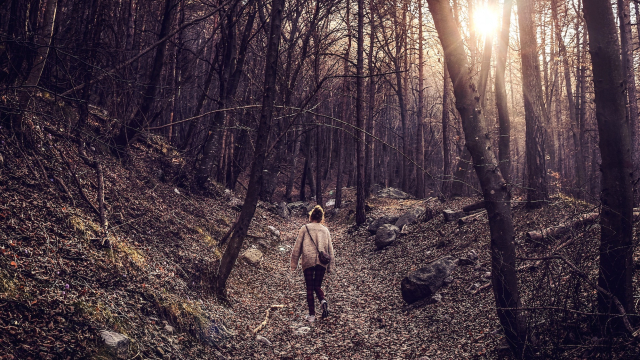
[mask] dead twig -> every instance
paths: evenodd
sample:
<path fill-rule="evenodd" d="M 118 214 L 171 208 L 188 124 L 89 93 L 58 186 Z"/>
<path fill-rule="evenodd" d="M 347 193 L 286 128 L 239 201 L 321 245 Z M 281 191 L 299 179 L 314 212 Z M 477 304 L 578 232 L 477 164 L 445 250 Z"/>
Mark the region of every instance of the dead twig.
<path fill-rule="evenodd" d="M 266 314 L 265 319 L 258 327 L 253 330 L 254 335 L 255 334 L 265 327 L 269 319 L 270 313 L 270 312 L 272 309 L 283 308 L 286 306 L 284 305 L 271 305 L 267 310 Z"/>

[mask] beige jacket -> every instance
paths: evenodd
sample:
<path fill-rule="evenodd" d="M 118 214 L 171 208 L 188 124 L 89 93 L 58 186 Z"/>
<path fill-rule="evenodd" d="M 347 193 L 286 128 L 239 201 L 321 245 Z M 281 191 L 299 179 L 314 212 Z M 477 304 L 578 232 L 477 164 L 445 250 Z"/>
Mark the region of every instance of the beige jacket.
<path fill-rule="evenodd" d="M 291 254 L 291 270 L 294 271 L 297 267 L 299 259 L 301 258 L 301 265 L 303 270 L 316 265 L 320 265 L 326 267 L 328 272 L 335 272 L 335 257 L 330 234 L 328 230 L 324 225 L 317 223 L 310 223 L 306 225 L 309 230 L 308 234 L 304 225 L 300 228 L 299 233 Z M 325 251 L 331 256 L 332 260 L 327 266 L 320 263 L 318 256 L 318 251 L 309 236 L 310 233 L 319 250 Z M 302 243 L 302 252 L 301 249 L 301 241 Z"/>

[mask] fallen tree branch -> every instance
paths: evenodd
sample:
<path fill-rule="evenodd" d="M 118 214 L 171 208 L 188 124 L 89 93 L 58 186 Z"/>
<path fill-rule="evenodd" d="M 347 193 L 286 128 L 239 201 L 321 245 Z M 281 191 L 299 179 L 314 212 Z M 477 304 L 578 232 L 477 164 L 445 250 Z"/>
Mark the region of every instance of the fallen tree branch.
<path fill-rule="evenodd" d="M 477 221 L 487 214 L 487 212 L 483 210 L 481 212 L 463 217 L 459 219 L 458 220 L 458 225 L 462 225 Z"/>
<path fill-rule="evenodd" d="M 81 196 L 84 201 L 88 203 L 95 213 L 99 216 L 100 216 L 100 210 L 91 202 L 87 196 L 73 167 L 69 160 L 66 158 L 62 151 L 59 151 L 63 160 L 65 161 L 69 169 L 73 179 L 75 180 L 76 185 L 78 188 Z"/>
<path fill-rule="evenodd" d="M 286 306 L 284 305 L 271 305 L 267 310 L 266 314 L 265 319 L 258 327 L 253 330 L 253 334 L 255 334 L 265 327 L 269 319 L 271 309 L 283 308 Z"/>
<path fill-rule="evenodd" d="M 465 206 L 462 209 L 463 211 L 469 213 L 476 210 L 483 209 L 485 208 L 485 202 L 483 199 L 482 201 L 476 202 L 476 203 Z"/>
<path fill-rule="evenodd" d="M 483 285 L 473 292 L 472 295 L 474 295 L 478 293 L 483 290 L 492 286 L 492 283 L 490 282 L 488 283 Z"/>
<path fill-rule="evenodd" d="M 78 152 L 80 157 L 86 165 L 94 169 L 96 173 L 98 185 L 98 213 L 100 220 L 101 227 L 105 230 L 108 225 L 106 217 L 104 201 L 104 182 L 103 169 L 101 164 L 98 160 L 90 160 L 86 154 L 84 146 L 80 145 Z"/>
<path fill-rule="evenodd" d="M 54 179 L 71 201 L 74 207 L 76 206 L 75 201 L 72 195 L 66 185 L 61 178 L 58 177 L 54 175 Z"/>
<path fill-rule="evenodd" d="M 571 231 L 590 224 L 595 222 L 599 217 L 599 213 L 590 213 L 581 215 L 575 220 L 555 226 L 550 227 L 542 230 L 543 231 L 530 231 L 526 233 L 526 238 L 529 240 L 539 242 L 551 238 L 557 238 L 567 234 Z"/>

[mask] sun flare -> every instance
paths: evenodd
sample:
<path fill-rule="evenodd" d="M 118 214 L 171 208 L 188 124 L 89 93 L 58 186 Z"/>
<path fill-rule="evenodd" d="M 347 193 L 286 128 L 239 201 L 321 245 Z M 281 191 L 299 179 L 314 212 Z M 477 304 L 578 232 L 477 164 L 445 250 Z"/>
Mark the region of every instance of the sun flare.
<path fill-rule="evenodd" d="M 494 33 L 498 29 L 499 21 L 498 15 L 496 10 L 485 6 L 483 6 L 476 9 L 475 10 L 473 18 L 473 24 L 475 31 L 479 34 L 483 36 Z"/>

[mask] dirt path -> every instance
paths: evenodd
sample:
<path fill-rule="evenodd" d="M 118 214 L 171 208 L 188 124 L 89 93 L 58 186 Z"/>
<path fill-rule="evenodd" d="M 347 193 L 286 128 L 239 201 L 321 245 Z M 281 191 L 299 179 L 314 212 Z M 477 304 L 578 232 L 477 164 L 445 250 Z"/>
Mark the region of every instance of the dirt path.
<path fill-rule="evenodd" d="M 400 238 L 397 244 L 378 252 L 365 229 L 350 234 L 345 224 L 334 221 L 327 222 L 336 250 L 336 274 L 327 276 L 323 287 L 330 305 L 331 317 L 308 324 L 302 319 L 307 313 L 304 284 L 301 270 L 292 275 L 289 270 L 290 248 L 304 219 L 298 217 L 280 228 L 284 239 L 289 239 L 290 244 L 286 252 L 268 252 L 259 267 L 242 266 L 230 282 L 231 293 L 238 301 L 233 310 L 237 324 L 229 324 L 241 330 L 238 338 L 228 344 L 234 358 L 248 358 L 333 359 L 339 358 L 360 359 L 413 359 L 425 356 L 429 358 L 467 358 L 487 354 L 487 349 L 496 347 L 498 336 L 490 333 L 497 328 L 490 289 L 473 296 L 466 290 L 472 283 L 481 283 L 488 259 L 481 255 L 480 266 L 460 268 L 454 274 L 454 283 L 440 291 L 443 297 L 443 302 L 411 309 L 407 307 L 400 295 L 400 282 L 407 272 L 446 254 L 466 253 L 472 248 L 486 247 L 486 241 L 476 241 L 457 251 L 453 246 L 440 249 L 436 248 L 442 237 L 435 231 L 435 227 L 448 231 L 440 216 L 432 221 L 413 227 L 411 234 Z M 263 321 L 268 305 L 283 304 L 286 308 L 274 311 L 267 325 L 259 334 L 272 342 L 270 347 L 256 342 L 251 330 Z M 381 207 L 374 211 L 373 216 L 402 211 L 400 206 L 396 208 Z M 305 327 L 310 328 L 306 334 L 298 336 L 297 331 Z M 462 240 L 474 235 L 459 233 L 458 237 Z M 246 289 L 242 294 L 236 292 L 240 288 Z M 488 251 L 477 251 L 482 255 Z M 471 341 L 479 337 L 481 341 Z"/>

